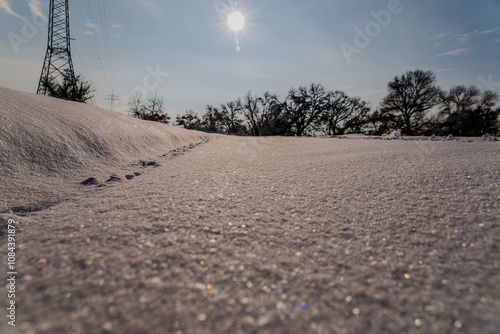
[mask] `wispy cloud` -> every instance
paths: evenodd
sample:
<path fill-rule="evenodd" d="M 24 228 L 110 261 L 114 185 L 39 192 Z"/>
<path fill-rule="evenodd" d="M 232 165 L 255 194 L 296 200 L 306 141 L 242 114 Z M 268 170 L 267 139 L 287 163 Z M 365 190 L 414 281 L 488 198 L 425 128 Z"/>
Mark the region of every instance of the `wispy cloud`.
<path fill-rule="evenodd" d="M 25 19 L 24 17 L 18 14 L 13 11 L 10 4 L 8 0 L 0 0 L 0 8 L 8 14 L 12 15 L 21 19 Z"/>
<path fill-rule="evenodd" d="M 484 31 L 478 33 L 485 35 L 483 34 L 488 34 L 493 33 L 499 30 L 500 30 L 500 28 L 496 27 L 498 28 L 493 28 L 488 30 L 484 30 Z"/>
<path fill-rule="evenodd" d="M 460 48 L 462 49 L 457 49 L 453 50 L 443 53 L 436 55 L 436 57 L 445 56 L 457 56 L 463 54 L 469 53 L 470 50 L 466 48 Z"/>
<path fill-rule="evenodd" d="M 98 30 L 99 32 L 99 27 L 93 23 L 92 22 L 90 19 L 87 19 L 86 22 L 86 27 L 90 29 L 92 29 L 97 32 Z"/>
<path fill-rule="evenodd" d="M 95 36 L 97 31 L 98 32 L 99 32 L 100 28 L 89 19 L 88 20 L 87 18 L 85 26 L 90 30 L 85 31 L 84 34 L 84 35 Z"/>
<path fill-rule="evenodd" d="M 30 8 L 30 12 L 34 15 L 46 20 L 46 17 L 42 9 L 42 5 L 40 1 L 41 0 L 27 0 L 28 3 Z"/>
<path fill-rule="evenodd" d="M 124 29 L 123 28 L 121 25 L 117 24 L 114 24 L 113 22 L 112 27 L 113 28 L 122 30 L 120 29 Z"/>
<path fill-rule="evenodd" d="M 474 34 L 472 33 L 465 33 L 463 34 L 457 34 L 455 37 L 458 42 L 463 43 L 467 42 L 471 37 Z"/>
<path fill-rule="evenodd" d="M 436 34 L 430 37 L 430 40 L 440 40 L 444 39 L 448 37 L 453 33 L 451 32 L 443 32 L 445 33 Z"/>
<path fill-rule="evenodd" d="M 455 41 L 463 44 L 467 42 L 473 38 L 473 37 L 478 36 L 490 34 L 500 30 L 500 27 L 493 28 L 481 31 L 482 30 L 475 30 L 471 32 L 451 31 L 441 33 L 433 35 L 428 39 L 435 42 L 435 46 L 439 46 L 446 41 Z"/>

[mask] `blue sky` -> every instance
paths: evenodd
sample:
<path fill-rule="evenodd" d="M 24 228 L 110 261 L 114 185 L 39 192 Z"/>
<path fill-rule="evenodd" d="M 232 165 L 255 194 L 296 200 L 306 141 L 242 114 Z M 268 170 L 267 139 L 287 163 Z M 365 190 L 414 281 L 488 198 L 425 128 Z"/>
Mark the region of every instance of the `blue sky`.
<path fill-rule="evenodd" d="M 125 111 L 128 98 L 134 92 L 156 92 L 165 98 L 165 107 L 172 116 L 190 109 L 202 115 L 207 104 L 217 104 L 243 96 L 249 89 L 259 95 L 268 90 L 284 98 L 289 88 L 316 82 L 323 84 L 327 90 L 342 90 L 350 95 L 359 96 L 377 106 L 386 92 L 387 83 L 396 76 L 413 69 L 433 70 L 443 90 L 459 84 L 474 85 L 500 92 L 500 0 L 372 0 L 314 0 L 310 1 L 266 0 L 70 0 L 72 53 L 75 70 L 94 82 L 96 87 L 95 103 L 109 109 L 109 101 L 105 99 L 112 91 L 121 98 L 114 109 Z M 0 86 L 35 93 L 47 44 L 45 21 L 49 0 L 0 0 Z M 235 33 L 227 29 L 226 16 L 235 7 L 245 15 L 245 28 L 237 34 L 241 51 L 238 51 Z"/>

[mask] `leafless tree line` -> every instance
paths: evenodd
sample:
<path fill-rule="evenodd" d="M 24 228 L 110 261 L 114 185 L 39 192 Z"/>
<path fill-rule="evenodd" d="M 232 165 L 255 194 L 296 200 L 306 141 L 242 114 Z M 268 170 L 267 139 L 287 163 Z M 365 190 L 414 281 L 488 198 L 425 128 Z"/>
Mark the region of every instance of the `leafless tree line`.
<path fill-rule="evenodd" d="M 297 89 L 291 88 L 284 101 L 280 101 L 275 93 L 266 92 L 261 96 L 256 96 L 249 92 L 242 98 L 216 106 L 208 105 L 205 112 L 201 118 L 192 111 L 188 111 L 183 115 L 176 116 L 176 125 L 182 126 L 186 128 L 214 132 L 234 134 L 247 134 L 259 136 L 280 135 L 310 135 L 319 133 L 333 135 L 356 132 L 361 131 L 362 123 L 358 120 L 366 118 L 370 110 L 369 104 L 357 97 L 350 97 L 341 91 L 327 92 L 322 85 L 313 83 L 309 86 L 302 86 Z"/>
<path fill-rule="evenodd" d="M 376 135 L 392 134 L 411 135 L 454 135 L 463 136 L 500 135 L 500 107 L 496 105 L 499 99 L 498 93 L 488 90 L 482 91 L 476 86 L 455 85 L 447 92 L 437 86 L 434 73 L 430 71 L 414 70 L 395 77 L 387 86 L 388 92 L 376 109 L 372 110 L 370 104 L 359 97 L 352 97 L 341 91 L 326 91 L 322 85 L 317 83 L 290 89 L 286 97 L 281 101 L 277 95 L 266 92 L 261 96 L 254 96 L 251 91 L 234 101 L 230 101 L 219 106 L 208 105 L 201 118 L 191 110 L 176 117 L 176 125 L 189 129 L 231 134 L 246 134 L 258 136 L 279 135 L 339 135 L 353 133 Z"/>
<path fill-rule="evenodd" d="M 449 91 L 442 90 L 435 83 L 435 75 L 430 71 L 425 72 L 420 70 L 406 72 L 401 77 L 397 77 L 388 84 L 388 95 L 384 97 L 380 105 L 380 109 L 375 111 L 370 118 L 372 125 L 372 131 L 378 134 L 385 134 L 395 131 L 405 135 L 442 135 L 479 136 L 487 134 L 496 135 L 500 134 L 500 107 L 495 106 L 499 98 L 498 93 L 488 90 L 482 91 L 475 86 L 468 86 L 460 85 L 451 87 Z M 434 114 L 429 115 L 430 110 L 437 110 Z"/>

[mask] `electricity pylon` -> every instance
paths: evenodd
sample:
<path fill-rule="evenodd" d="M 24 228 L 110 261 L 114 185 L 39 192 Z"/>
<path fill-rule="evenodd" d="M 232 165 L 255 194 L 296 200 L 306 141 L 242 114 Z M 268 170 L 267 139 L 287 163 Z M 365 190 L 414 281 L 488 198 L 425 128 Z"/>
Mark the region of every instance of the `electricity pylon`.
<path fill-rule="evenodd" d="M 114 111 L 114 101 L 119 101 L 119 98 L 116 94 L 115 96 L 113 89 L 111 95 L 107 95 L 106 100 L 110 100 L 110 110 L 113 111 Z"/>
<path fill-rule="evenodd" d="M 37 91 L 37 94 L 47 95 L 50 93 L 47 88 L 49 82 L 53 80 L 56 82 L 66 79 L 71 86 L 71 95 L 70 99 L 74 99 L 76 94 L 76 80 L 71 56 L 70 43 L 69 9 L 68 0 L 50 0 L 50 5 L 48 29 L 48 40 L 47 49 Z"/>

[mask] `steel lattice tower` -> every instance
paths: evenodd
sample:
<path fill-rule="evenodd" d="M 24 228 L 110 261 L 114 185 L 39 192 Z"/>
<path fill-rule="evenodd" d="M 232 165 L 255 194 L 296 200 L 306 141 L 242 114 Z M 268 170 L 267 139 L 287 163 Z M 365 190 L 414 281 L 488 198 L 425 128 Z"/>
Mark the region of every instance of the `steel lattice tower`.
<path fill-rule="evenodd" d="M 70 42 L 69 9 L 68 0 L 50 0 L 48 30 L 48 40 L 47 49 L 37 91 L 37 94 L 48 95 L 46 84 L 51 80 L 59 82 L 67 76 L 73 86 L 73 96 L 75 96 L 76 90 L 76 82 L 71 55 Z"/>

